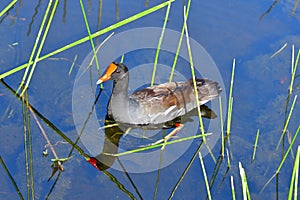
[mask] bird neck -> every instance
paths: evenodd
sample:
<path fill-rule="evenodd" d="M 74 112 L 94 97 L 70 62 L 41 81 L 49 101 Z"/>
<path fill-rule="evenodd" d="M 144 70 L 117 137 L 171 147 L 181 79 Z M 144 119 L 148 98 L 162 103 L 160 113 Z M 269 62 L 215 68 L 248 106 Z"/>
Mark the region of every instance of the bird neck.
<path fill-rule="evenodd" d="M 111 101 L 115 101 L 111 104 L 113 105 L 120 108 L 128 108 L 128 104 L 129 100 L 128 95 L 128 87 L 129 77 L 127 72 L 125 75 L 121 77 L 122 78 L 117 81 L 114 81 L 112 94 L 111 99 Z"/>

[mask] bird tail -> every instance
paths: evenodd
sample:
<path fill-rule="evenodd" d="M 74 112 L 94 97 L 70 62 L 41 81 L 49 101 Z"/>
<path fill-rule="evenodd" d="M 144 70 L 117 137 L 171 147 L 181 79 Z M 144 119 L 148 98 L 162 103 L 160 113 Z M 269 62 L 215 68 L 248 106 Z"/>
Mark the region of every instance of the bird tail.
<path fill-rule="evenodd" d="M 219 86 L 217 82 L 210 80 L 206 78 L 196 78 L 196 84 L 198 96 L 199 101 L 200 105 L 205 104 L 205 103 L 214 99 L 219 95 L 222 90 L 220 86 Z M 189 81 L 192 87 L 193 87 L 193 82 L 191 78 Z"/>

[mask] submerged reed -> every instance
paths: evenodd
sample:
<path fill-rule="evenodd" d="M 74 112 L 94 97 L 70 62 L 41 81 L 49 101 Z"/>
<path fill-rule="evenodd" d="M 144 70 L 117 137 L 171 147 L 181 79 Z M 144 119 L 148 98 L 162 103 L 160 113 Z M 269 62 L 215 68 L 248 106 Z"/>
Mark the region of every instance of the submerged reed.
<path fill-rule="evenodd" d="M 281 142 L 283 138 L 286 133 L 287 129 L 292 113 L 294 109 L 295 104 L 297 99 L 297 95 L 295 95 L 290 111 L 288 115 L 288 117 L 284 125 L 284 128 L 283 128 L 281 136 L 277 145 L 276 150 L 278 149 Z"/>
<path fill-rule="evenodd" d="M 261 190 L 261 192 L 264 190 L 273 179 L 274 177 L 275 179 L 276 175 L 278 175 L 288 155 L 291 150 L 294 143 L 299 133 L 300 129 L 300 125 L 298 125 L 298 128 L 289 146 L 280 163 L 276 171 L 272 177 L 267 181 Z"/>
<path fill-rule="evenodd" d="M 15 180 L 9 171 L 6 165 L 1 156 L 0 157 L 0 162 L 4 170 L 8 176 L 13 185 L 13 186 L 17 193 L 20 199 L 23 200 L 24 198 L 20 190 L 19 189 Z"/>

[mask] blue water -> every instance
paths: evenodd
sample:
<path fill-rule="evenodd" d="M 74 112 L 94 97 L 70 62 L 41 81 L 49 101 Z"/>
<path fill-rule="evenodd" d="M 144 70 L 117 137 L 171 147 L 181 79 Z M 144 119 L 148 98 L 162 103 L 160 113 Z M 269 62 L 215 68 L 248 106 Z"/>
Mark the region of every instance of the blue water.
<path fill-rule="evenodd" d="M 260 193 L 263 186 L 274 173 L 279 165 L 282 154 L 281 147 L 275 151 L 284 125 L 284 105 L 288 90 L 291 73 L 291 48 L 294 43 L 296 53 L 300 45 L 299 7 L 294 16 L 290 16 L 294 1 L 279 1 L 272 10 L 260 20 L 263 13 L 272 5 L 273 1 L 193 1 L 191 5 L 188 22 L 189 36 L 202 45 L 216 65 L 224 83 L 222 95 L 228 96 L 232 63 L 236 59 L 235 79 L 233 93 L 234 101 L 233 106 L 232 131 L 228 148 L 230 153 L 231 167 L 226 175 L 227 157 L 223 160 L 211 189 L 212 199 L 231 199 L 230 175 L 234 177 L 237 199 L 243 199 L 238 165 L 240 161 L 245 169 L 252 199 L 275 198 L 283 199 L 287 197 L 294 159 L 289 155 L 280 173 L 277 195 L 275 178 L 266 189 Z M 74 141 L 78 134 L 73 118 L 72 99 L 73 87 L 79 70 L 84 60 L 91 51 L 90 43 L 87 42 L 39 62 L 29 87 L 29 102 L 66 135 Z M 29 58 L 47 5 L 47 1 L 42 1 L 39 6 L 28 2 L 19 2 L 5 15 L 0 18 L 0 74 L 27 62 Z M 127 199 L 128 197 L 109 177 L 93 168 L 84 158 L 75 151 L 72 158 L 63 165 L 65 169 L 51 194 L 49 199 Z M 22 108 L 21 102 L 0 83 L 0 154 L 24 197 L 27 193 L 26 187 Z M 167 199 L 197 148 L 200 141 L 192 141 L 174 162 L 158 171 L 129 174 L 143 199 L 153 199 L 157 180 L 159 179 L 156 199 Z M 55 16 L 41 53 L 42 56 L 87 35 L 79 2 L 60 1 Z M 85 6 L 90 27 L 92 33 L 101 29 L 160 3 L 161 1 L 140 2 L 132 1 L 118 1 L 118 13 L 116 9 L 116 2 L 103 2 L 101 23 L 98 15 L 99 1 L 89 1 Z M 46 142 L 31 116 L 31 128 L 33 136 L 33 161 L 36 199 L 44 199 L 50 190 L 56 176 L 47 182 L 51 174 L 51 161 L 52 155 L 49 148 L 49 157 L 43 158 L 42 153 Z M 197 156 L 174 195 L 173 199 L 206 199 L 206 190 L 201 165 Z M 150 15 L 114 30 L 116 35 L 124 31 L 145 27 L 162 27 L 166 9 L 162 9 Z M 154 62 L 155 49 L 130 52 L 125 55 L 125 63 L 132 69 L 138 65 Z M 167 28 L 180 32 L 183 22 L 183 0 L 172 3 Z M 19 197 L 5 171 L 0 168 L 0 199 L 15 199 Z M 71 148 L 58 134 L 40 120 L 52 143 L 60 142 L 55 146 L 58 156 L 66 158 Z M 138 199 L 140 198 L 125 173 L 113 168 L 107 170 L 129 191 Z M 106 104 L 110 93 L 111 83 L 107 83 L 98 104 L 98 119 L 103 126 L 104 116 L 101 109 L 105 110 Z M 299 125 L 300 108 L 298 99 L 287 130 L 293 135 Z M 213 176 L 216 165 L 210 155 L 205 155 L 204 160 L 209 181 Z M 18 88 L 24 70 L 3 79 L 13 88 Z M 159 58 L 159 63 L 168 66 L 172 64 L 174 53 L 162 51 Z M 178 70 L 186 80 L 190 78 L 190 71 L 183 68 L 188 62 L 180 57 Z M 257 129 L 261 129 L 255 161 L 251 162 L 254 141 Z M 129 136 L 120 139 L 120 145 L 127 148 L 138 141 L 131 141 Z M 218 140 L 212 151 L 216 158 L 220 155 L 221 142 Z M 178 137 L 189 136 L 189 124 L 185 124 L 185 128 Z M 110 33 L 106 33 L 93 41 L 99 44 Z M 286 43 L 286 48 L 272 59 L 272 55 Z M 289 104 L 293 101 L 294 95 L 299 93 L 299 85 L 295 88 Z M 72 74 L 68 74 L 75 56 L 77 57 Z M 110 53 L 118 50 L 118 45 L 107 48 Z M 1 11 L 10 1 L 0 1 Z M 218 121 L 220 117 L 216 119 L 203 119 L 206 126 L 213 120 Z M 101 73 L 108 64 L 100 61 Z M 299 141 L 299 136 L 295 142 L 293 149 L 294 155 Z M 88 148 L 79 141 L 79 146 L 89 153 Z M 143 171 L 144 165 L 137 165 L 137 171 Z M 168 148 L 176 151 L 176 144 L 166 148 L 166 154 Z M 295 78 L 295 85 L 300 83 L 299 78 Z M 285 137 L 285 150 L 289 144 Z M 117 61 L 123 56 L 118 54 Z M 145 80 L 144 86 L 151 81 Z M 140 79 L 132 77 L 132 81 Z M 147 75 L 144 71 L 140 76 Z M 98 77 L 97 71 L 93 76 Z M 134 41 L 138 44 L 143 41 Z M 168 160 L 167 155 L 163 159 Z"/>

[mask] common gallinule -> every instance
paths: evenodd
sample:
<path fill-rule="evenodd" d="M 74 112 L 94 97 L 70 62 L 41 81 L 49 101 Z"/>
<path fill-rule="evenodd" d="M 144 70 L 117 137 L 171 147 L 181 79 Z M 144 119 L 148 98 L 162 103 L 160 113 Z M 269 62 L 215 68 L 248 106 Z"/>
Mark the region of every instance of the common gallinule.
<path fill-rule="evenodd" d="M 140 90 L 128 95 L 129 72 L 127 67 L 122 63 L 117 63 L 113 62 L 108 67 L 103 75 L 96 83 L 99 84 L 111 79 L 114 81 L 112 95 L 111 95 L 107 109 L 107 114 L 117 122 L 138 125 L 161 124 L 172 120 L 187 113 L 197 107 L 192 78 L 186 82 L 173 82 L 157 85 Z M 209 101 L 217 97 L 221 91 L 218 83 L 205 78 L 202 79 L 196 78 L 197 91 L 200 105 L 204 104 Z"/>

